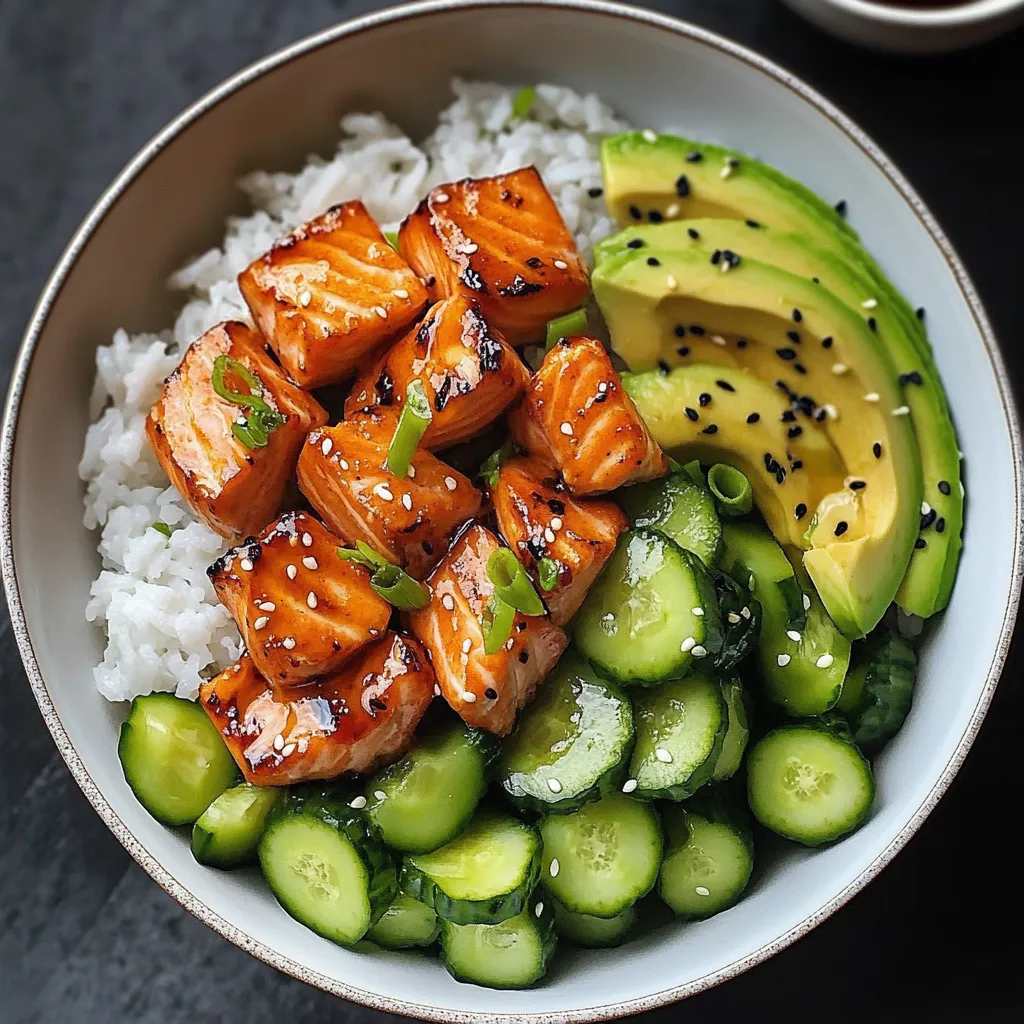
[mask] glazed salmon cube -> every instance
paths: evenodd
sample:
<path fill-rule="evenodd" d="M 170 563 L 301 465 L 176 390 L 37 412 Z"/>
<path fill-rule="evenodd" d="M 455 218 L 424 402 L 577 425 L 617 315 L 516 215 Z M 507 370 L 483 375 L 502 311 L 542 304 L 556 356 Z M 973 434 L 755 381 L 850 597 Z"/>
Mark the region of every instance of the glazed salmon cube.
<path fill-rule="evenodd" d="M 400 228 L 399 241 L 403 255 L 426 283 L 432 300 L 459 294 L 478 302 L 488 323 L 514 345 L 542 340 L 547 321 L 586 304 L 589 293 L 589 277 L 572 237 L 535 167 L 527 167 L 506 174 L 480 179 L 468 179 L 434 188 Z"/>
<path fill-rule="evenodd" d="M 387 628 L 392 608 L 370 586 L 368 570 L 337 557 L 338 540 L 315 519 L 303 512 L 287 512 L 281 516 L 256 538 L 250 538 L 218 559 L 207 571 L 220 600 L 233 616 L 258 671 L 274 685 L 297 684 L 335 670 L 361 648 L 381 636 Z"/>
<path fill-rule="evenodd" d="M 573 494 L 588 495 L 610 492 L 616 488 L 665 475 L 669 464 L 644 424 L 600 341 L 585 337 L 575 337 L 562 340 L 550 350 L 528 386 L 523 401 L 510 418 L 510 426 L 517 443 L 527 451 L 544 458 L 559 470 Z"/>
<path fill-rule="evenodd" d="M 200 688 L 200 702 L 213 722 L 217 725 L 246 780 L 256 785 L 283 785 L 334 778 L 342 774 L 365 773 L 400 756 L 411 744 L 416 727 L 434 695 L 434 676 L 422 646 L 409 636 L 389 631 L 341 668 L 321 678 L 282 693 L 261 676 L 249 654 Z"/>
<path fill-rule="evenodd" d="M 416 320 L 427 302 L 426 290 L 414 272 L 387 240 L 360 201 L 337 205 L 280 241 L 239 275 L 239 286 L 256 323 L 291 376 L 304 387 L 316 387 L 349 379 L 359 362 Z"/>
<path fill-rule="evenodd" d="M 485 651 L 481 617 L 494 588 L 485 570 L 489 557 L 502 546 L 493 532 L 474 524 L 457 541 L 427 582 L 432 595 L 428 607 L 408 614 L 410 628 L 428 650 L 443 697 L 469 726 L 484 728 L 501 737 L 511 732 L 518 712 L 528 703 L 537 687 L 557 661 L 569 642 L 564 632 L 544 616 L 530 617 L 517 613 L 509 639 L 499 652 L 489 656 Z"/>
<path fill-rule="evenodd" d="M 146 420 L 147 435 L 161 466 L 198 516 L 220 535 L 234 539 L 261 529 L 278 511 L 294 472 L 297 458 L 308 431 L 327 422 L 327 414 L 314 398 L 291 383 L 265 351 L 263 339 L 251 327 L 239 322 L 225 322 L 211 329 L 189 347 L 177 369 L 166 379 L 160 397 Z M 223 386 L 233 395 L 251 396 L 254 389 L 272 417 L 262 419 L 265 425 L 276 423 L 268 432 L 262 447 L 245 426 L 251 408 L 228 400 L 216 391 L 214 380 L 216 370 L 223 370 Z"/>
<path fill-rule="evenodd" d="M 531 375 L 514 350 L 495 332 L 489 328 L 476 303 L 460 295 L 441 301 L 430 308 L 424 320 L 359 376 L 345 405 L 346 416 L 373 406 L 401 406 L 410 381 L 421 380 L 434 416 L 420 444 L 437 450 L 472 438 L 500 415 L 521 395 Z"/>
<path fill-rule="evenodd" d="M 618 536 L 630 526 L 628 518 L 615 502 L 597 499 L 577 499 L 572 496 L 553 468 L 537 457 L 514 457 L 503 464 L 491 495 L 501 535 L 533 578 L 538 592 L 546 603 L 553 623 L 561 625 L 568 621 L 581 604 L 589 588 L 614 550 Z M 552 589 L 546 590 L 540 584 L 538 566 L 542 559 L 550 560 L 557 581 Z"/>
<path fill-rule="evenodd" d="M 425 577 L 444 553 L 454 532 L 480 511 L 484 497 L 467 478 L 420 447 L 412 458 L 409 477 L 398 477 L 386 468 L 387 453 L 399 416 L 391 409 L 378 409 L 331 427 L 323 427 L 310 434 L 299 458 L 298 481 L 303 494 L 333 532 L 351 546 L 360 540 L 419 580 Z"/>

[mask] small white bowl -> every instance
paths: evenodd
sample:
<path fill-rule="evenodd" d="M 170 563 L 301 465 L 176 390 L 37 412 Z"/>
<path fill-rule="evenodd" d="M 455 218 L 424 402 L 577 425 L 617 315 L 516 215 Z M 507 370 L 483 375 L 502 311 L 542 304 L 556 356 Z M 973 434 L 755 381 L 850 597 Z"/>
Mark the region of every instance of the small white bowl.
<path fill-rule="evenodd" d="M 855 44 L 882 51 L 911 54 L 946 52 L 967 48 L 998 36 L 1024 22 L 1024 0 L 971 0 L 945 7 L 925 7 L 877 3 L 872 0 L 782 0 L 786 5 L 826 32 Z"/>
<path fill-rule="evenodd" d="M 456 3 L 445 0 L 389 10 L 347 22 L 260 61 L 220 86 L 173 121 L 118 176 L 76 233 L 39 299 L 14 368 L 0 443 L 0 555 L 12 623 L 32 689 L 56 744 L 98 814 L 147 872 L 189 911 L 245 950 L 312 985 L 384 1011 L 443 1021 L 561 1024 L 602 1020 L 663 1005 L 734 976 L 808 932 L 869 882 L 900 850 L 938 801 L 966 756 L 993 694 L 1016 615 L 1022 578 L 1021 439 L 1009 383 L 981 304 L 955 252 L 913 189 L 866 134 L 803 82 L 748 50 L 690 25 L 636 8 L 587 0 Z M 780 843 L 761 850 L 751 890 L 737 906 L 703 923 L 669 923 L 614 951 L 561 950 L 544 985 L 529 991 L 501 992 L 455 982 L 427 956 L 359 953 L 335 946 L 284 914 L 256 872 L 219 872 L 197 865 L 181 835 L 160 825 L 140 807 L 125 783 L 115 749 L 123 708 L 106 703 L 94 687 L 90 668 L 102 657 L 102 637 L 83 618 L 91 581 L 98 569 L 97 538 L 82 526 L 82 488 L 76 472 L 87 425 L 96 346 L 108 342 L 114 328 L 159 329 L 171 321 L 175 300 L 165 286 L 172 270 L 222 237 L 224 216 L 245 209 L 235 179 L 253 168 L 295 169 L 311 150 L 329 151 L 336 142 L 338 117 L 349 110 L 381 109 L 415 136 L 427 134 L 450 97 L 449 80 L 455 74 L 518 83 L 553 81 L 600 94 L 636 125 L 680 129 L 757 154 L 832 200 L 843 197 L 868 247 L 912 300 L 927 307 L 932 340 L 967 461 L 968 510 L 963 561 L 950 606 L 924 644 L 915 704 L 903 730 L 875 762 L 879 794 L 869 821 L 847 840 L 817 851 Z"/>

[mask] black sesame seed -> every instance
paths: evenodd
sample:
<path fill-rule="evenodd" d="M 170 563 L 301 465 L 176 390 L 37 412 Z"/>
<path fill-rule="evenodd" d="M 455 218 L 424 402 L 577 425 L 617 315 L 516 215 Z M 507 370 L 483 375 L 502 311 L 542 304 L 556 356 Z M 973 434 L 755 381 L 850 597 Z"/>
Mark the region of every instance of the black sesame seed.
<path fill-rule="evenodd" d="M 770 452 L 765 452 L 763 457 L 765 467 L 768 472 L 773 472 L 772 466 L 774 465 L 775 461 Z"/>
<path fill-rule="evenodd" d="M 729 157 L 726 161 L 727 165 L 734 169 L 738 168 L 740 165 L 740 159 L 733 157 Z"/>
<path fill-rule="evenodd" d="M 747 416 L 746 421 L 748 424 L 752 424 L 757 423 L 760 419 L 760 414 L 757 412 L 752 412 Z"/>
<path fill-rule="evenodd" d="M 715 249 L 710 258 L 711 265 L 718 265 L 721 261 L 723 255 L 721 249 Z"/>
<path fill-rule="evenodd" d="M 905 373 L 899 375 L 899 382 L 901 386 L 905 386 L 908 384 L 914 384 L 919 386 L 923 385 L 923 380 L 921 374 L 915 370 Z"/>
<path fill-rule="evenodd" d="M 715 424 L 710 424 L 702 430 L 702 434 L 711 435 L 716 434 L 718 430 L 718 426 Z"/>
<path fill-rule="evenodd" d="M 939 517 L 936 521 L 935 525 L 935 529 L 937 533 L 943 533 L 946 525 L 946 521 L 943 517 Z"/>
<path fill-rule="evenodd" d="M 782 466 L 778 466 L 775 474 L 776 482 L 780 485 L 784 483 L 786 475 L 786 471 Z"/>
<path fill-rule="evenodd" d="M 662 214 L 658 211 L 654 210 L 650 210 L 648 214 L 648 219 L 650 223 L 661 223 L 664 219 Z"/>
<path fill-rule="evenodd" d="M 696 240 L 700 237 L 699 232 L 695 229 L 691 227 L 687 229 L 687 233 L 691 239 Z"/>
<path fill-rule="evenodd" d="M 530 257 L 525 261 L 527 265 L 532 268 L 536 269 L 543 266 L 543 262 L 540 258 L 536 257 Z"/>
<path fill-rule="evenodd" d="M 706 334 L 706 330 L 703 326 L 696 324 L 691 324 L 689 328 L 690 333 L 696 336 L 703 336 Z"/>
<path fill-rule="evenodd" d="M 748 343 L 746 339 L 740 338 L 737 342 L 737 349 L 744 349 L 747 347 Z"/>
<path fill-rule="evenodd" d="M 801 502 L 802 503 L 797 504 L 794 511 L 795 518 L 799 521 L 807 514 L 807 505 Z"/>
<path fill-rule="evenodd" d="M 685 158 L 688 163 L 697 163 L 703 161 L 703 154 L 699 151 L 690 151 Z"/>
<path fill-rule="evenodd" d="M 789 361 L 796 359 L 796 352 L 791 348 L 785 347 L 776 349 L 776 353 L 782 360 Z"/>
<path fill-rule="evenodd" d="M 599 187 L 592 187 L 588 189 L 588 193 L 589 197 L 594 198 L 600 198 L 603 194 L 603 188 Z"/>
<path fill-rule="evenodd" d="M 866 320 L 869 327 L 873 332 L 877 332 L 877 321 L 875 317 L 870 317 Z"/>
<path fill-rule="evenodd" d="M 725 391 L 730 392 L 735 392 L 735 388 L 732 384 L 725 380 L 720 379 L 716 381 L 716 386 Z"/>
<path fill-rule="evenodd" d="M 821 342 L 822 347 L 826 349 L 831 349 L 834 340 L 832 336 L 828 336 L 823 338 Z"/>
<path fill-rule="evenodd" d="M 747 219 L 745 222 L 747 226 L 753 229 L 759 229 L 761 226 L 759 222 L 755 220 L 751 219 Z"/>
<path fill-rule="evenodd" d="M 668 375 L 671 369 L 668 363 L 663 360 L 659 360 L 657 365 L 658 365 L 659 372 L 663 375 Z"/>
<path fill-rule="evenodd" d="M 680 357 L 685 357 L 689 356 L 690 352 L 690 348 L 687 346 L 679 346 L 676 351 Z"/>
<path fill-rule="evenodd" d="M 523 621 L 517 624 L 516 628 L 518 632 L 522 632 L 526 630 L 528 626 L 527 622 Z"/>
<path fill-rule="evenodd" d="M 803 431 L 802 427 L 798 425 L 789 428 L 787 432 L 787 438 L 794 439 L 802 435 Z"/>
<path fill-rule="evenodd" d="M 690 189 L 688 180 L 685 174 L 678 177 L 675 183 L 676 194 L 680 197 L 684 198 L 690 195 Z"/>
<path fill-rule="evenodd" d="M 639 238 L 634 238 L 627 243 L 627 247 L 633 249 L 638 249 L 643 247 L 645 243 L 643 239 Z"/>
<path fill-rule="evenodd" d="M 873 454 L 876 459 L 880 459 L 882 456 L 882 451 L 883 451 L 881 443 L 875 442 L 872 447 Z"/>
<path fill-rule="evenodd" d="M 803 468 L 803 464 L 802 460 L 793 460 L 790 467 L 791 471 L 797 471 Z"/>
<path fill-rule="evenodd" d="M 660 266 L 660 262 L 657 258 L 652 256 L 647 258 L 647 264 L 652 267 Z"/>
<path fill-rule="evenodd" d="M 428 555 L 433 555 L 433 548 L 432 544 L 428 541 L 423 541 L 421 545 L 424 551 Z"/>
<path fill-rule="evenodd" d="M 834 209 L 840 217 L 845 217 L 847 212 L 847 203 L 845 199 L 841 199 L 835 204 Z"/>
<path fill-rule="evenodd" d="M 699 421 L 699 414 L 696 410 L 691 407 L 685 407 L 685 413 L 688 419 L 694 422 Z"/>
<path fill-rule="evenodd" d="M 795 422 L 796 418 L 796 413 L 791 409 L 785 409 L 780 415 L 780 420 L 783 422 Z"/>
<path fill-rule="evenodd" d="M 635 220 L 642 220 L 642 213 L 638 207 L 634 205 L 630 205 L 629 210 L 630 216 Z"/>
<path fill-rule="evenodd" d="M 852 480 L 849 485 L 850 489 L 856 491 L 864 489 L 866 486 L 866 481 L 862 480 Z"/>
<path fill-rule="evenodd" d="M 798 323 L 802 322 L 803 318 L 802 312 L 798 309 L 794 308 L 792 312 L 792 318 L 794 322 Z"/>
<path fill-rule="evenodd" d="M 786 332 L 787 338 L 795 344 L 801 344 L 801 337 L 799 333 L 795 330 L 790 330 Z"/>
<path fill-rule="evenodd" d="M 848 523 L 845 521 L 839 521 L 836 525 L 834 531 L 834 535 L 838 537 L 843 535 L 848 529 Z"/>
<path fill-rule="evenodd" d="M 929 508 L 928 512 L 920 516 L 920 529 L 923 530 L 928 529 L 936 521 L 937 515 L 936 510 Z"/>
<path fill-rule="evenodd" d="M 741 259 L 739 255 L 728 249 L 723 252 L 724 257 L 731 268 L 739 266 Z"/>
<path fill-rule="evenodd" d="M 485 689 L 485 697 L 490 700 L 496 700 L 498 696 L 497 691 L 494 689 L 489 687 Z M 521 653 L 526 653 L 525 651 Z"/>
<path fill-rule="evenodd" d="M 529 661 L 529 654 L 528 650 L 523 649 L 519 654 L 518 658 L 521 664 L 525 664 Z"/>
<path fill-rule="evenodd" d="M 918 319 L 923 321 L 926 315 L 926 311 L 924 307 L 918 307 L 915 312 Z"/>
<path fill-rule="evenodd" d="M 923 537 L 919 537 L 915 542 L 914 548 L 918 550 L 924 549 L 927 545 L 927 542 Z"/>
<path fill-rule="evenodd" d="M 938 481 L 938 489 L 942 494 L 947 496 L 951 494 L 951 487 L 949 483 L 944 480 Z"/>
<path fill-rule="evenodd" d="M 704 392 L 699 395 L 699 403 L 702 408 L 710 404 L 712 400 L 711 393 Z"/>
<path fill-rule="evenodd" d="M 685 328 L 682 324 L 678 324 L 674 326 L 674 332 L 675 336 L 681 338 L 685 336 Z"/>
<path fill-rule="evenodd" d="M 820 278 L 816 277 L 812 277 L 811 279 L 813 284 L 814 283 L 820 286 Z"/>
<path fill-rule="evenodd" d="M 827 416 L 827 412 L 824 408 L 820 408 L 814 412 L 813 419 L 817 422 L 824 422 Z"/>
<path fill-rule="evenodd" d="M 370 697 L 369 704 L 374 710 L 382 711 L 387 710 L 387 706 L 385 702 L 376 697 Z"/>
<path fill-rule="evenodd" d="M 793 368 L 799 373 L 805 375 L 807 374 L 807 368 L 802 364 L 796 361 Z"/>

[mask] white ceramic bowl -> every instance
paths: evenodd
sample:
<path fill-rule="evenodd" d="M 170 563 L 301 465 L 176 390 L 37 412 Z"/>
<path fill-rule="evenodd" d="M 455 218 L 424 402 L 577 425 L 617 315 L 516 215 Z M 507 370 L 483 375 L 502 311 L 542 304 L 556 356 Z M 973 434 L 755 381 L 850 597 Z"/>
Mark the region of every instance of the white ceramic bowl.
<path fill-rule="evenodd" d="M 392 10 L 339 26 L 252 66 L 187 110 L 133 160 L 86 219 L 59 263 L 35 311 L 13 374 L 2 438 L 3 572 L 13 624 L 34 694 L 62 755 L 98 813 L 140 864 L 186 908 L 245 950 L 310 983 L 373 1007 L 440 1020 L 590 1021 L 655 1007 L 731 977 L 804 934 L 865 885 L 902 847 L 943 793 L 971 744 L 994 689 L 1016 612 L 1021 578 L 1021 451 L 1016 416 L 997 348 L 971 284 L 944 235 L 902 176 L 863 133 L 807 86 L 749 51 L 681 22 L 626 7 L 580 0 L 572 3 L 426 4 Z M 522 82 L 553 80 L 602 94 L 638 125 L 674 126 L 754 152 L 831 198 L 844 197 L 868 245 L 909 296 L 928 307 L 932 335 L 966 456 L 969 503 L 964 559 L 951 606 L 924 650 L 917 701 L 904 729 L 878 760 L 878 805 L 864 828 L 834 847 L 815 852 L 794 847 L 761 860 L 750 893 L 737 907 L 704 923 L 667 926 L 616 951 L 561 953 L 543 987 L 505 994 L 453 982 L 434 959 L 396 954 L 364 955 L 333 946 L 286 916 L 254 874 L 224 874 L 197 866 L 181 838 L 152 820 L 130 794 L 114 749 L 122 710 L 99 697 L 89 673 L 103 646 L 82 612 L 97 563 L 94 538 L 81 526 L 81 487 L 75 471 L 88 418 L 94 349 L 121 323 L 133 330 L 162 327 L 173 313 L 164 280 L 185 258 L 220 239 L 224 215 L 242 206 L 233 182 L 247 168 L 296 168 L 309 149 L 330 146 L 343 111 L 378 106 L 416 133 L 428 130 L 448 96 L 452 73 Z"/>
<path fill-rule="evenodd" d="M 908 54 L 945 52 L 964 49 L 996 37 L 1024 22 L 1024 0 L 971 0 L 959 3 L 949 0 L 950 6 L 936 7 L 907 6 L 869 0 L 782 0 L 785 4 L 825 31 L 855 44 L 878 50 Z"/>

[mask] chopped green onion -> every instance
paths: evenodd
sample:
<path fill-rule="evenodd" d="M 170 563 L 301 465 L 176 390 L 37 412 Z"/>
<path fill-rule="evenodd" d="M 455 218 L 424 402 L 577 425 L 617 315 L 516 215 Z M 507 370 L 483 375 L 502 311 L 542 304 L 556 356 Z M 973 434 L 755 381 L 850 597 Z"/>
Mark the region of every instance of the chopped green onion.
<path fill-rule="evenodd" d="M 588 323 L 586 306 L 547 322 L 546 335 L 546 350 L 550 351 L 562 338 L 575 336 L 586 333 Z"/>
<path fill-rule="evenodd" d="M 389 244 L 397 251 L 399 248 L 399 239 L 398 232 L 394 231 L 384 231 L 384 235 Z"/>
<path fill-rule="evenodd" d="M 512 451 L 512 439 L 508 439 L 480 465 L 480 475 L 487 483 L 492 488 L 497 486 L 500 470 Z"/>
<path fill-rule="evenodd" d="M 684 466 L 676 460 L 670 456 L 666 456 L 666 460 L 669 468 L 669 472 L 674 474 L 675 473 L 684 472 Z"/>
<path fill-rule="evenodd" d="M 262 397 L 264 389 L 260 379 L 239 361 L 225 355 L 220 355 L 214 361 L 212 373 L 212 385 L 216 393 L 222 398 L 232 403 L 252 409 L 261 409 L 272 411 Z M 241 378 L 250 390 L 249 394 L 233 391 L 228 387 L 225 378 L 229 371 L 236 376 Z"/>
<path fill-rule="evenodd" d="M 554 590 L 558 583 L 559 572 L 557 563 L 552 559 L 548 557 L 542 557 L 538 563 L 538 575 L 541 588 L 546 592 Z"/>
<path fill-rule="evenodd" d="M 169 525 L 161 521 L 157 521 L 152 524 L 152 528 L 166 537 L 170 538 L 172 534 L 172 530 Z"/>
<path fill-rule="evenodd" d="M 526 615 L 537 616 L 544 614 L 544 605 L 534 589 L 526 572 L 512 551 L 506 548 L 499 548 L 489 557 L 486 569 L 489 578 L 494 586 L 494 592 L 500 600 Z"/>
<path fill-rule="evenodd" d="M 727 464 L 715 464 L 709 469 L 707 478 L 708 486 L 723 513 L 730 516 L 740 516 L 750 512 L 753 506 L 752 488 L 749 480 L 741 471 Z"/>
<path fill-rule="evenodd" d="M 515 608 L 503 601 L 495 594 L 488 599 L 481 621 L 485 653 L 489 655 L 494 655 L 500 651 L 511 635 L 515 617 Z"/>
<path fill-rule="evenodd" d="M 702 487 L 706 486 L 706 480 L 698 460 L 692 460 L 684 465 L 682 469 L 695 483 Z"/>
<path fill-rule="evenodd" d="M 396 429 L 388 450 L 387 461 L 388 470 L 399 477 L 406 477 L 413 457 L 418 446 L 432 419 L 432 411 L 421 380 L 415 379 L 408 384 L 405 400 Z"/>
<path fill-rule="evenodd" d="M 371 586 L 377 594 L 397 609 L 405 611 L 416 610 L 426 607 L 430 599 L 430 593 L 426 586 L 408 575 L 405 571 L 376 552 L 360 540 L 354 549 L 338 548 L 337 553 L 340 558 L 362 566 L 371 572 Z"/>
<path fill-rule="evenodd" d="M 517 119 L 521 119 L 527 117 L 532 110 L 536 97 L 536 87 L 532 86 L 524 86 L 517 91 L 512 100 L 512 118 Z"/>

